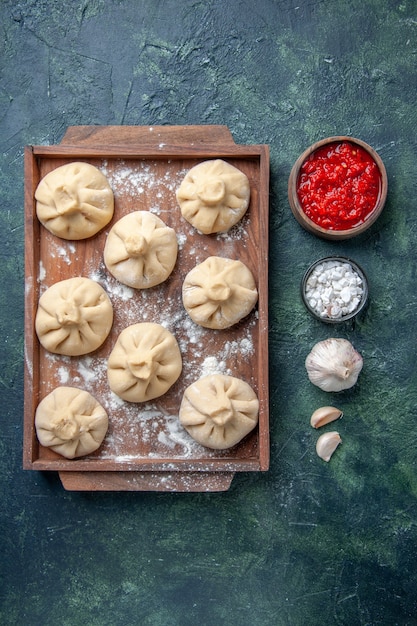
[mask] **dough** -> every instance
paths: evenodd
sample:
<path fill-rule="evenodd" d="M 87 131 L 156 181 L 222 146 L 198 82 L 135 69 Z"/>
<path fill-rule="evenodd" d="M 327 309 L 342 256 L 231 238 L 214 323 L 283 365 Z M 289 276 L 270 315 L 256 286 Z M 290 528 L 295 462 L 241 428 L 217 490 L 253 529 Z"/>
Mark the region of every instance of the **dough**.
<path fill-rule="evenodd" d="M 114 195 L 106 177 L 93 165 L 82 162 L 74 162 L 59 167 L 47 174 L 40 182 L 35 193 L 37 215 L 40 222 L 53 234 L 61 238 L 69 240 L 79 240 L 88 238 L 94 235 L 104 227 L 112 218 L 114 210 Z"/>
<path fill-rule="evenodd" d="M 131 402 L 144 402 L 158 397 L 166 393 L 179 377 L 182 370 L 182 359 L 178 344 L 174 336 L 164 326 L 154 323 L 139 323 L 127 327 L 120 334 L 108 360 L 108 380 L 111 390 L 124 400 Z"/>
<path fill-rule="evenodd" d="M 53 353 L 70 356 L 77 356 L 89 353 L 100 347 L 107 337 L 111 329 L 113 321 L 113 309 L 110 299 L 102 287 L 96 282 L 85 277 L 75 277 L 55 283 L 44 292 L 39 300 L 35 323 L 36 332 L 40 342 L 45 349 Z"/>
<path fill-rule="evenodd" d="M 221 374 L 213 374 L 201 378 L 192 384 L 185 390 L 179 412 L 179 421 L 194 440 L 204 446 L 215 449 L 226 449 L 235 445 L 245 436 L 254 429 L 258 422 L 259 404 L 256 394 L 250 386 L 244 381 L 234 377 Z"/>
<path fill-rule="evenodd" d="M 104 249 L 104 261 L 107 268 L 112 275 L 122 283 L 134 288 L 140 289 L 152 287 L 163 282 L 171 273 L 176 263 L 178 248 L 178 244 L 175 231 L 169 227 L 157 216 L 147 211 L 137 211 L 126 215 L 114 224 L 108 235 Z"/>
<path fill-rule="evenodd" d="M 177 198 L 183 217 L 199 231 L 205 234 L 209 234 L 227 231 L 241 219 L 247 210 L 250 197 L 250 185 L 247 176 L 234 166 L 220 159 L 203 161 L 192 168 L 186 175 L 176 193 Z"/>
<path fill-rule="evenodd" d="M 215 329 L 222 329 L 227 328 L 237 323 L 251 311 L 257 302 L 258 294 L 254 278 L 248 267 L 238 260 L 212 256 L 207 258 L 204 262 L 196 266 L 187 274 L 183 283 L 182 294 L 184 307 L 194 322 L 204 327 Z"/>
<path fill-rule="evenodd" d="M 48 447 L 65 457 L 70 459 L 90 454 L 99 448 L 107 432 L 108 426 L 108 416 L 105 410 L 91 394 L 84 390 L 72 387 L 61 386 L 55 389 L 40 402 L 37 408 L 35 416 L 35 426 L 38 439 L 41 445 Z"/>

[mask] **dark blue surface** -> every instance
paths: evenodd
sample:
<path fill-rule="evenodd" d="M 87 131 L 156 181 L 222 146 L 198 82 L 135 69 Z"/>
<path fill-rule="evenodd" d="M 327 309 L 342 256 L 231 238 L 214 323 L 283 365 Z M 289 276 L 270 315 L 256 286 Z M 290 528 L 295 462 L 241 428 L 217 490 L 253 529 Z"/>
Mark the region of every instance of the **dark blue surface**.
<path fill-rule="evenodd" d="M 0 440 L 2 576 L 0 622 L 8 625 L 113 626 L 125 624 L 156 626 L 232 625 L 239 626 L 417 625 L 416 577 L 417 517 L 416 447 L 417 443 L 416 292 L 415 256 L 417 209 L 416 160 L 417 2 L 408 0 L 280 0 L 179 1 L 89 0 L 71 2 L 2 0 L 0 10 L 2 30 L 0 86 L 1 200 L 0 206 L 1 436 Z M 22 471 L 24 265 L 23 212 L 23 147 L 27 144 L 58 144 L 68 126 L 88 124 L 220 124 L 228 126 L 237 144 L 269 144 L 271 152 L 270 237 L 270 332 L 271 468 L 267 474 L 236 475 L 229 492 L 220 494 L 65 493 L 57 476 Z M 311 142 L 336 134 L 357 136 L 372 145 L 384 159 L 390 182 L 385 212 L 367 234 L 347 242 L 325 242 L 303 231 L 293 218 L 287 202 L 287 181 L 293 161 Z M 303 363 L 313 344 L 336 332 L 308 316 L 299 297 L 299 283 L 308 264 L 329 253 L 349 255 L 364 267 L 370 281 L 370 304 L 363 320 L 336 330 L 351 341 L 364 357 L 364 368 L 356 387 L 335 397 L 309 384 Z M 310 413 L 323 404 L 335 404 L 345 411 L 337 426 L 344 442 L 328 465 L 315 456 L 316 432 L 309 426 Z"/>

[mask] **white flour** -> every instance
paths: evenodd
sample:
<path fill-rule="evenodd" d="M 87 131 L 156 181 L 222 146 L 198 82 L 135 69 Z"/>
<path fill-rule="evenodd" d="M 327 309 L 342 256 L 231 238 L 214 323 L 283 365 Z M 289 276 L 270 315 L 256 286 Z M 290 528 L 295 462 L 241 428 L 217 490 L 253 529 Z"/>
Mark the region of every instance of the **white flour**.
<path fill-rule="evenodd" d="M 93 354 L 75 358 L 48 354 L 47 358 L 54 376 L 51 386 L 71 385 L 86 389 L 104 406 L 109 415 L 109 430 L 100 450 L 99 458 L 112 460 L 120 463 L 134 461 L 143 457 L 175 459 L 221 457 L 228 452 L 211 451 L 197 444 L 180 425 L 178 418 L 178 407 L 174 410 L 165 406 L 163 398 L 141 405 L 124 402 L 110 390 L 107 381 L 107 358 Z M 111 299 L 114 309 L 116 334 L 127 325 L 146 321 L 159 323 L 176 335 L 183 358 L 183 370 L 178 386 L 180 398 L 184 389 L 201 376 L 217 373 L 239 376 L 235 369 L 242 360 L 247 362 L 254 354 L 253 336 L 258 322 L 257 315 L 254 311 L 232 336 L 225 331 L 214 331 L 203 328 L 194 323 L 185 311 L 178 290 L 170 292 L 169 281 L 149 290 L 136 290 L 122 284 L 109 274 L 102 261 L 96 267 L 84 267 L 84 275 L 100 283 Z M 161 177 L 152 161 L 138 161 L 132 167 L 120 160 L 116 170 L 105 161 L 100 169 L 107 177 L 114 192 L 116 202 L 130 196 L 138 201 L 138 208 L 162 214 L 173 210 L 175 192 L 186 173 L 186 169 L 172 172 L 168 167 L 166 174 Z M 204 241 L 185 220 L 177 232 L 179 250 L 198 263 L 206 258 L 207 252 Z M 249 223 L 248 218 L 227 233 L 216 235 L 213 240 L 219 244 L 219 254 L 226 257 L 236 255 L 236 245 L 248 236 L 247 228 Z M 76 254 L 76 245 L 58 240 L 50 245 L 50 255 L 69 265 Z M 47 272 L 40 262 L 38 281 L 45 280 Z M 116 339 L 115 335 L 109 339 L 112 346 Z"/>

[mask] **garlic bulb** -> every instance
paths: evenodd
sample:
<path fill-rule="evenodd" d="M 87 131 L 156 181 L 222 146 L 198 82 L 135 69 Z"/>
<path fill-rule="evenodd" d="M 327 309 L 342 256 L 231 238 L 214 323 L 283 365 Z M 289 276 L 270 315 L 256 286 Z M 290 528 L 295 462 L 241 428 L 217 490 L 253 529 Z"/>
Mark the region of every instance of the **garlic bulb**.
<path fill-rule="evenodd" d="M 335 392 L 350 388 L 355 384 L 363 365 L 363 360 L 361 355 L 357 352 L 349 341 L 341 338 L 331 338 L 317 343 L 312 349 L 305 362 L 307 373 L 310 381 L 324 391 Z"/>

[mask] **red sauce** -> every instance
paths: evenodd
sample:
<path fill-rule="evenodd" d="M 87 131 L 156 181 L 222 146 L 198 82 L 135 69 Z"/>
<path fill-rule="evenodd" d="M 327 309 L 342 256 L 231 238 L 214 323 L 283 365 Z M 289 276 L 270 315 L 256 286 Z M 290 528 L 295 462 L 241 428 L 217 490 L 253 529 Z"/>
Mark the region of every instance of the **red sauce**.
<path fill-rule="evenodd" d="M 364 148 L 346 141 L 330 143 L 314 151 L 304 162 L 300 170 L 297 193 L 304 213 L 316 224 L 327 230 L 346 230 L 354 228 L 365 222 L 373 210 L 379 198 L 381 189 L 381 178 L 378 166 L 371 156 Z"/>

